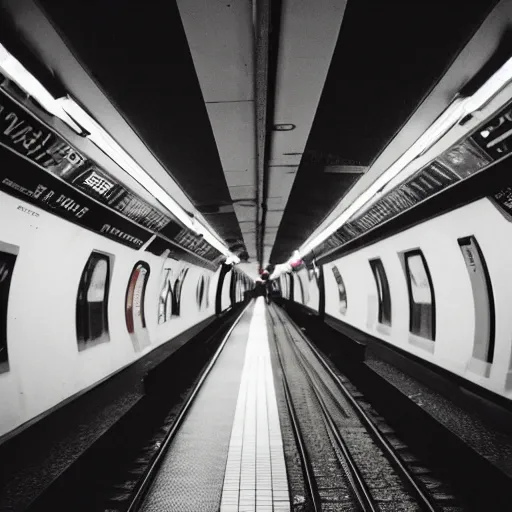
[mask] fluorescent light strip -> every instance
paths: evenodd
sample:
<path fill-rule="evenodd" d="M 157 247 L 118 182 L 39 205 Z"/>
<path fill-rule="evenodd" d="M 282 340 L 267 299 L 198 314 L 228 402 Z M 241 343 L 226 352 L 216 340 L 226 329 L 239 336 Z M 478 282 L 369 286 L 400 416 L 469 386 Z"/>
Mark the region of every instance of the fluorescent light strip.
<path fill-rule="evenodd" d="M 124 150 L 98 123 L 71 98 L 67 97 L 56 100 L 62 108 L 67 113 L 89 132 L 88 138 L 110 157 L 116 163 L 141 185 L 180 221 L 189 229 L 199 234 L 211 245 L 227 256 L 238 259 L 213 234 L 194 217 L 191 218 L 175 200 L 148 174 Z"/>
<path fill-rule="evenodd" d="M 0 68 L 3 73 L 29 95 L 33 98 L 48 112 L 64 122 L 79 134 L 83 134 L 82 127 L 90 133 L 89 138 L 94 143 L 159 201 L 165 208 L 177 218 L 189 229 L 203 236 L 206 241 L 234 262 L 239 263 L 239 258 L 231 253 L 225 245 L 195 218 L 191 218 L 177 202 L 130 157 L 105 130 L 84 111 L 75 101 L 70 98 L 55 99 L 35 77 L 12 55 L 0 43 Z"/>
<path fill-rule="evenodd" d="M 62 98 L 57 100 L 62 108 L 67 113 L 89 132 L 88 138 L 124 170 L 146 189 L 156 198 L 164 204 L 183 224 L 192 229 L 192 220 L 178 204 L 126 153 L 104 129 L 71 98 Z"/>
<path fill-rule="evenodd" d="M 437 140 L 460 120 L 464 115 L 464 100 L 456 100 L 399 159 L 388 168 L 387 171 L 380 176 L 360 195 L 348 206 L 334 222 L 312 240 L 301 247 L 299 251 L 302 257 L 316 247 L 331 235 L 360 210 L 366 206 L 368 208 L 379 199 L 387 192 L 386 187 L 390 181 L 396 177 L 416 158 L 423 152 L 434 144 Z"/>
<path fill-rule="evenodd" d="M 78 125 L 64 112 L 55 99 L 34 76 L 29 73 L 19 61 L 8 52 L 4 46 L 0 44 L 0 68 L 5 75 L 14 82 L 29 95 L 35 99 L 46 111 L 59 118 L 67 124 L 75 131 L 80 134 L 82 131 Z"/>
<path fill-rule="evenodd" d="M 402 156 L 396 161 L 341 213 L 332 223 L 313 238 L 305 242 L 299 249 L 300 256 L 304 256 L 317 247 L 336 231 L 354 215 L 366 205 L 367 209 L 388 191 L 396 186 L 405 179 L 391 183 L 410 163 L 442 138 L 448 131 L 465 117 L 481 109 L 502 89 L 512 81 L 512 57 L 479 89 L 470 98 L 457 98 Z"/>
<path fill-rule="evenodd" d="M 502 89 L 512 80 L 512 58 L 510 58 L 504 65 L 467 100 L 466 110 L 466 114 L 470 114 L 481 109 Z"/>

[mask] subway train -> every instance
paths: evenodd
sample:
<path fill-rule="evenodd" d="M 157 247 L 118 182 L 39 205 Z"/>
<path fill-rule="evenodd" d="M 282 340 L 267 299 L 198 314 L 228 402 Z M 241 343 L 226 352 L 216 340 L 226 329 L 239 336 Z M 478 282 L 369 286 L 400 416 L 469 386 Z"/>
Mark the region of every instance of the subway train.
<path fill-rule="evenodd" d="M 250 280 L 235 268 L 225 276 L 222 267 L 215 271 L 169 256 L 167 250 L 160 256 L 131 249 L 81 228 L 0 192 L 0 217 L 10 221 L 0 223 L 0 393 L 1 397 L 0 435 L 10 432 L 60 403 L 100 382 L 160 345 L 215 314 L 217 289 L 220 285 L 220 312 L 244 300 L 244 292 L 250 288 Z"/>
<path fill-rule="evenodd" d="M 250 277 L 226 262 L 226 257 L 200 237 L 129 190 L 114 178 L 113 163 L 97 153 L 91 159 L 86 140 L 76 139 L 73 145 L 61 137 L 44 114 L 34 115 L 35 107 L 12 91 L 2 87 L 0 96 L 0 265 L 0 441 L 5 441 L 56 408 L 68 402 L 182 333 L 245 300 L 245 292 L 252 287 Z"/>
<path fill-rule="evenodd" d="M 321 318 L 338 331 L 363 334 L 359 338 L 371 338 L 400 354 L 411 357 L 465 382 L 510 400 L 512 396 L 512 316 L 509 309 L 512 299 L 512 268 L 509 258 L 512 248 L 512 219 L 492 199 L 483 198 L 447 212 L 317 266 L 313 261 L 296 273 L 281 276 L 279 285 L 283 299 Z"/>

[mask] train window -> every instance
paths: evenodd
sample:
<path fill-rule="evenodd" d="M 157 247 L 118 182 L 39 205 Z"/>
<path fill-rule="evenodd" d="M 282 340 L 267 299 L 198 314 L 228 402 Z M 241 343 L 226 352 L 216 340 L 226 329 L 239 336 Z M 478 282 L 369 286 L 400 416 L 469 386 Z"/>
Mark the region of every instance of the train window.
<path fill-rule="evenodd" d="M 126 306 L 125 310 L 127 327 L 129 334 L 146 328 L 145 312 L 144 307 L 145 291 L 150 271 L 149 267 L 145 262 L 139 261 L 134 267 L 130 278 L 126 294 Z"/>
<path fill-rule="evenodd" d="M 405 268 L 407 279 L 409 298 L 410 312 L 409 329 L 412 334 L 434 341 L 435 339 L 435 306 L 434 291 L 431 278 L 425 258 L 420 250 L 415 250 L 404 253 Z"/>
<path fill-rule="evenodd" d="M 96 252 L 92 252 L 86 264 L 80 281 L 77 298 L 76 316 L 77 340 L 79 350 L 83 350 L 88 347 L 103 342 L 109 341 L 108 313 L 108 300 L 110 280 L 110 256 Z"/>
<path fill-rule="evenodd" d="M 391 326 L 391 298 L 389 286 L 384 267 L 380 259 L 374 259 L 369 262 L 375 278 L 378 294 L 378 323 Z"/>
<path fill-rule="evenodd" d="M 337 284 L 338 289 L 339 301 L 340 313 L 345 314 L 346 313 L 348 304 L 347 299 L 346 289 L 341 275 L 336 265 L 333 265 L 332 270 L 335 279 Z"/>
<path fill-rule="evenodd" d="M 491 281 L 485 262 L 483 254 L 474 236 L 457 239 L 470 277 L 473 295 L 475 318 L 475 329 L 472 359 L 470 369 L 486 376 L 490 376 L 490 365 L 493 361 L 494 353 L 495 320 L 494 303 Z"/>
<path fill-rule="evenodd" d="M 0 331 L 0 374 L 9 370 L 7 337 L 8 305 L 8 301 L 11 281 L 18 251 L 18 247 L 7 244 L 0 243 Z"/>
<path fill-rule="evenodd" d="M 199 310 L 203 309 L 202 308 L 205 290 L 205 280 L 203 275 L 201 275 L 198 282 L 196 290 L 196 300 L 198 307 Z"/>
<path fill-rule="evenodd" d="M 208 275 L 205 278 L 205 283 L 204 300 L 205 308 L 209 308 L 210 304 L 210 291 L 211 277 L 212 276 Z"/>
<path fill-rule="evenodd" d="M 199 279 L 196 291 L 196 299 L 199 310 L 209 307 L 209 295 L 210 281 L 210 277 L 208 274 L 207 276 L 201 275 Z"/>

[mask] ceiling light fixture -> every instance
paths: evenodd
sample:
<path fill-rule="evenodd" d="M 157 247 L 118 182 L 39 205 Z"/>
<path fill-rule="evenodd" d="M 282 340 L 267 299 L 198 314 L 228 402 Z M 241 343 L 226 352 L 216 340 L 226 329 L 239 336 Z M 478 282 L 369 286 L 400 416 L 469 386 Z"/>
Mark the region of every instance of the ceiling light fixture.
<path fill-rule="evenodd" d="M 290 124 L 275 124 L 273 128 L 276 131 L 290 131 L 294 129 L 295 129 L 296 126 L 294 124 L 288 123 Z"/>
<path fill-rule="evenodd" d="M 82 134 L 81 127 L 76 124 L 62 109 L 58 104 L 56 100 L 36 78 L 11 54 L 7 50 L 4 46 L 0 44 L 0 71 L 15 83 L 30 96 L 36 100 L 46 111 L 59 118 L 63 121 L 76 132 Z"/>
<path fill-rule="evenodd" d="M 391 182 L 415 159 L 437 143 L 448 131 L 465 118 L 486 106 L 500 91 L 512 81 L 512 57 L 486 82 L 471 96 L 466 98 L 457 97 L 447 108 L 401 157 L 397 160 L 382 174 L 359 196 L 328 226 L 301 246 L 299 250 L 300 255 L 304 256 L 317 247 L 336 231 L 354 215 L 365 206 L 370 206 L 391 188 L 397 185 L 396 181 L 390 186 Z"/>

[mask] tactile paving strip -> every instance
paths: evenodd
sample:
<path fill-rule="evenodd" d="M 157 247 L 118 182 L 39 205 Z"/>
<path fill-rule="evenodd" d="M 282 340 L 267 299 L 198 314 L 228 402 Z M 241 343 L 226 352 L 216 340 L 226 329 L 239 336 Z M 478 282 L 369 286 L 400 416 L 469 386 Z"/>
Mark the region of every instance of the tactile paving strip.
<path fill-rule="evenodd" d="M 249 332 L 249 327 L 253 308 L 249 307 L 231 334 L 217 361 L 203 385 L 182 427 L 179 431 L 141 508 L 142 512 L 218 512 L 219 508 L 231 432 Z"/>
<path fill-rule="evenodd" d="M 258 298 L 251 323 L 245 361 L 230 442 L 220 512 L 290 512 L 290 502 L 282 439 L 273 379 L 264 302 L 262 298 Z"/>

